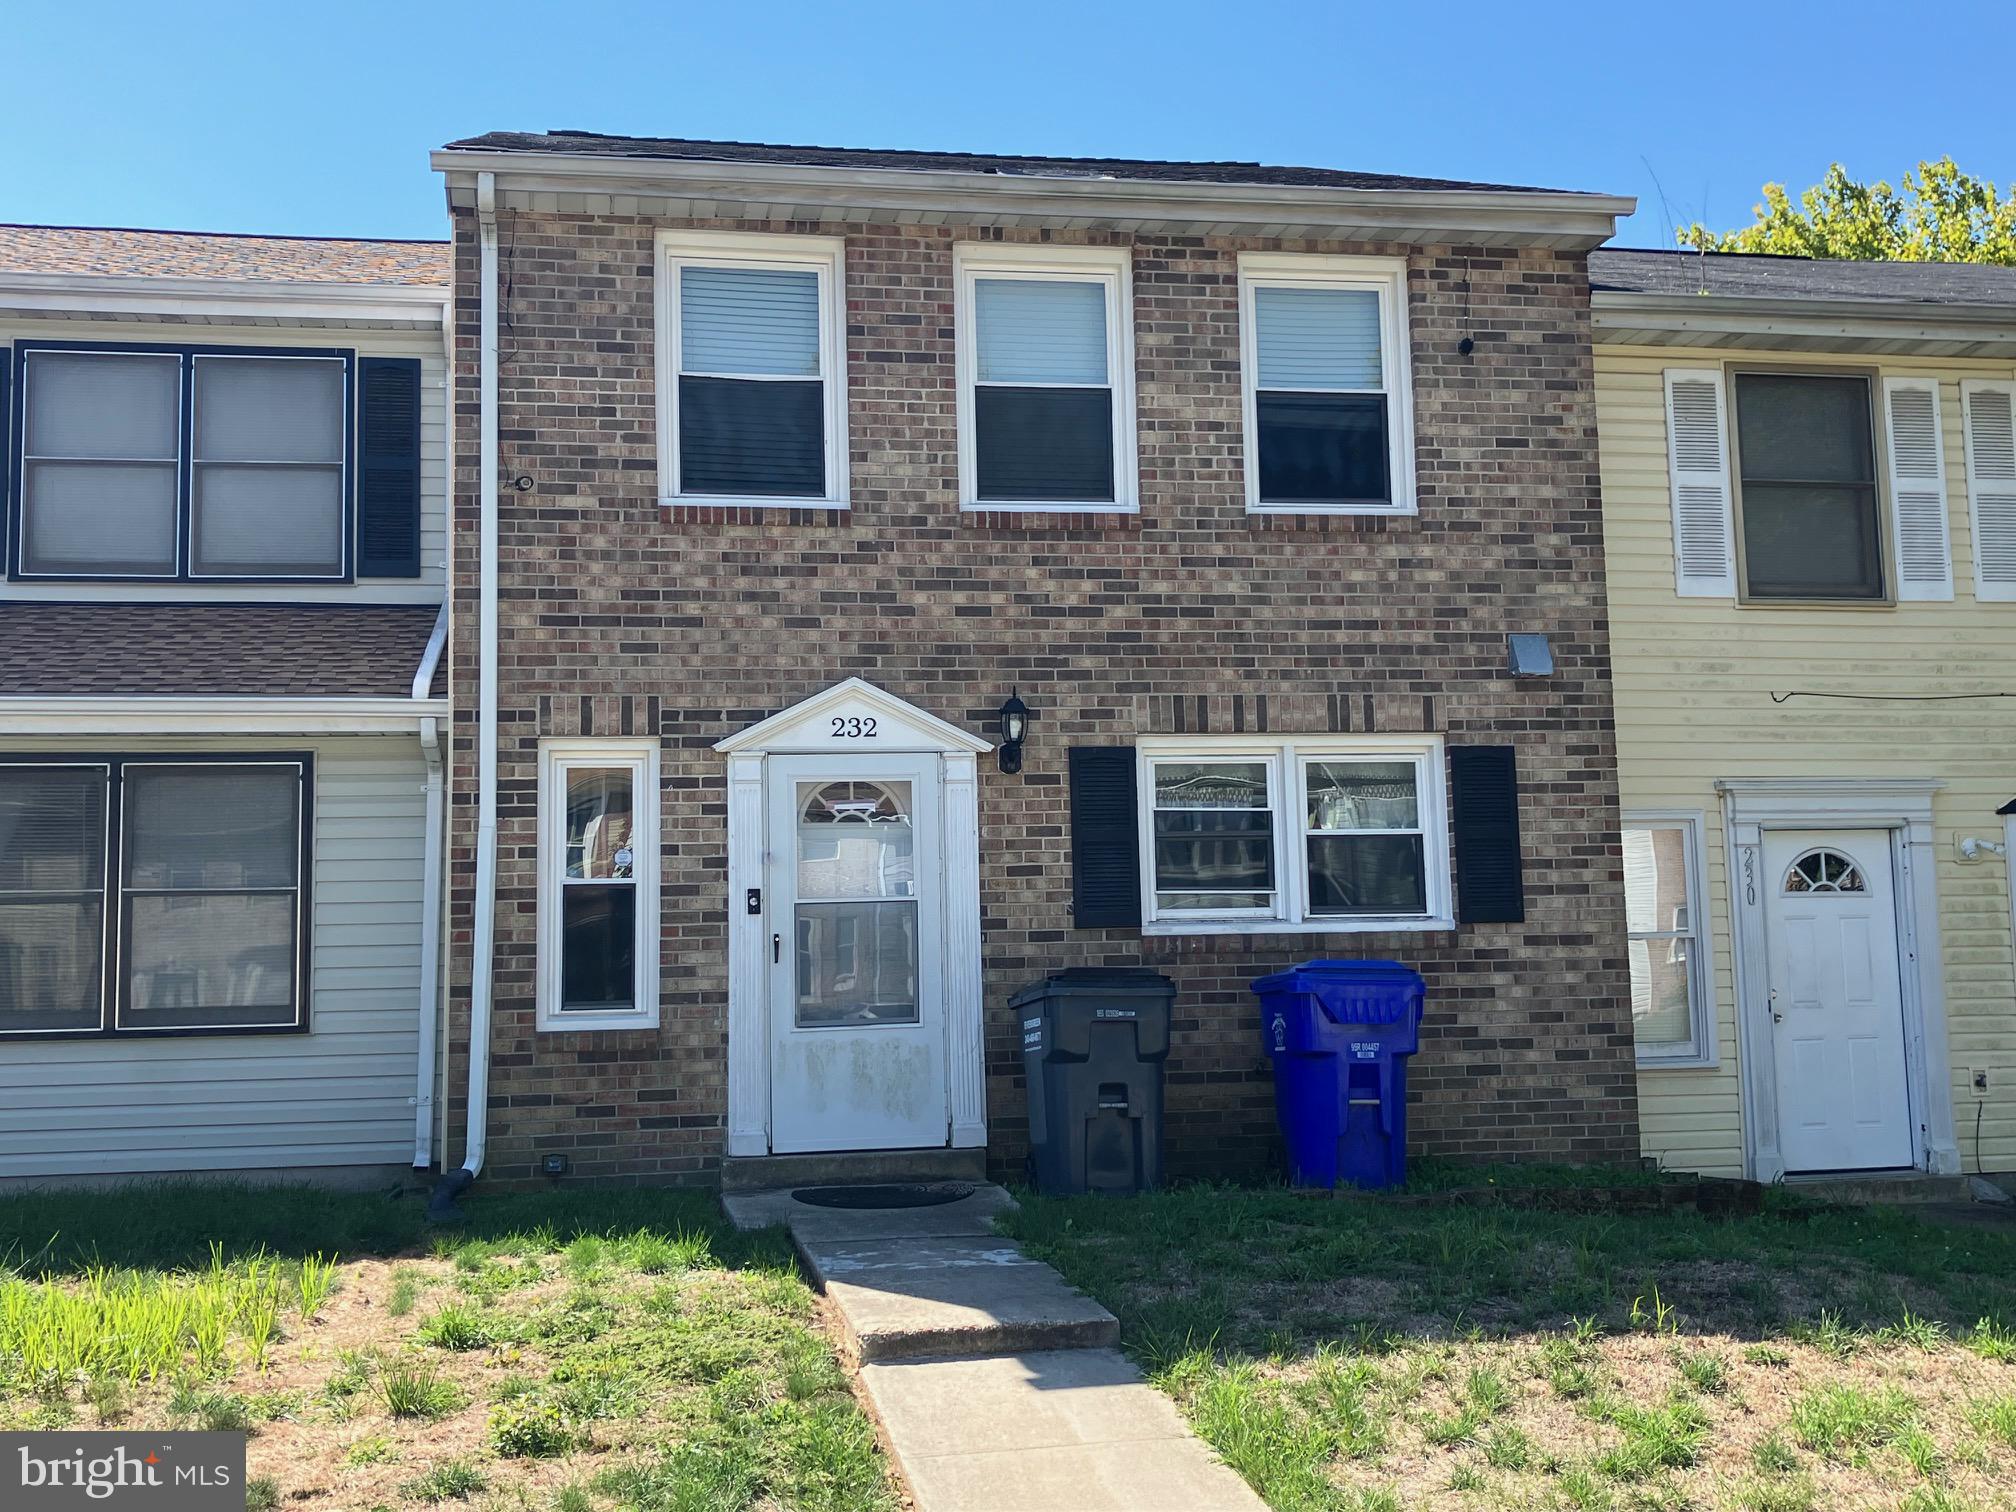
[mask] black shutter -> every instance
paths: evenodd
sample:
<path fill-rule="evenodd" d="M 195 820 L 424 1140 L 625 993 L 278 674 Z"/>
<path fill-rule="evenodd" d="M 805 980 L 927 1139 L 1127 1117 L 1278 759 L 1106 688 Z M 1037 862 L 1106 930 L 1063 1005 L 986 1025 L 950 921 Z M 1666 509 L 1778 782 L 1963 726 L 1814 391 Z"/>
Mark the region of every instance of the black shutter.
<path fill-rule="evenodd" d="M 421 363 L 416 359 L 366 357 L 359 360 L 359 443 L 357 496 L 358 577 L 407 578 L 420 576 L 421 448 Z"/>
<path fill-rule="evenodd" d="M 1525 917 L 1518 811 L 1518 784 L 1513 746 L 1451 746 L 1449 756 L 1459 923 L 1523 922 Z"/>
<path fill-rule="evenodd" d="M 1088 746 L 1070 748 L 1068 755 L 1074 928 L 1139 926 L 1141 922 L 1140 870 L 1135 750 L 1128 746 Z"/>

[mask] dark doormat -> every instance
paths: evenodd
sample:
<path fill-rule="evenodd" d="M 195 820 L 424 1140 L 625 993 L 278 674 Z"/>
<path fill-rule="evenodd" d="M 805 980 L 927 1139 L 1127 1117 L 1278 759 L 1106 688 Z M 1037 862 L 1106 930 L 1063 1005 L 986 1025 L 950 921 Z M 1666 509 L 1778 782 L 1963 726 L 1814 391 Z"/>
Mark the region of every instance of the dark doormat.
<path fill-rule="evenodd" d="M 952 1203 L 971 1196 L 976 1189 L 973 1184 L 960 1182 L 935 1182 L 813 1187 L 793 1190 L 792 1197 L 799 1202 L 820 1207 L 871 1210 L 928 1207 Z"/>

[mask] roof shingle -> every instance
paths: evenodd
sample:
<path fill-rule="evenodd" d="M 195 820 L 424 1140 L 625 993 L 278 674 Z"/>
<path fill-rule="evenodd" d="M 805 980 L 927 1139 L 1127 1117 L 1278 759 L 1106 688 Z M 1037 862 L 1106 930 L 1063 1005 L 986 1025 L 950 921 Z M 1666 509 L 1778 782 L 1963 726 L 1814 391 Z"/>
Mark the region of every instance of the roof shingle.
<path fill-rule="evenodd" d="M 0 224 L 0 272 L 179 278 L 316 284 L 449 286 L 451 252 L 446 242 L 369 240 L 106 228 Z"/>
<path fill-rule="evenodd" d="M 15 601 L 0 604 L 0 645 L 8 648 L 0 670 L 0 697 L 75 696 L 122 697 L 231 696 L 262 697 L 408 697 L 439 611 L 429 605 L 288 605 Z M 445 659 L 435 681 L 436 696 L 441 696 Z"/>
<path fill-rule="evenodd" d="M 964 172 L 1011 177 L 1054 177 L 1259 186 L 1390 190 L 1558 193 L 1562 191 L 1523 186 L 1230 161 L 1205 162 L 1005 155 L 908 150 L 840 148 L 611 135 L 558 129 L 543 133 L 493 132 L 448 143 L 444 151 L 523 153 L 936 172 Z"/>
<path fill-rule="evenodd" d="M 1762 254 L 1702 253 L 1664 250 L 1607 248 L 1590 253 L 1591 283 L 1596 292 L 1939 305 L 2016 305 L 2016 267 L 1974 264 L 1891 261 L 1849 261 Z"/>

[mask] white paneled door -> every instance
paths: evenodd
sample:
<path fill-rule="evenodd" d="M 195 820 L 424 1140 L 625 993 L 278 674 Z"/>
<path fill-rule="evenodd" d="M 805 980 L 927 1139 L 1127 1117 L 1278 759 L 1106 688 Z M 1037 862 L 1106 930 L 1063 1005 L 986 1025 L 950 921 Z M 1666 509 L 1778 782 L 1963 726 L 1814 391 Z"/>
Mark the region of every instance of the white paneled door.
<path fill-rule="evenodd" d="M 943 984 L 945 887 L 938 755 L 893 752 L 873 755 L 775 755 L 766 762 L 768 820 L 766 949 L 771 1045 L 771 1148 L 776 1153 L 933 1147 L 948 1143 L 947 1032 Z"/>
<path fill-rule="evenodd" d="M 1787 1173 L 1905 1168 L 1914 1164 L 1901 993 L 1894 884 L 1888 831 L 1768 831 L 1764 835 L 1768 977 L 1782 1158 Z"/>

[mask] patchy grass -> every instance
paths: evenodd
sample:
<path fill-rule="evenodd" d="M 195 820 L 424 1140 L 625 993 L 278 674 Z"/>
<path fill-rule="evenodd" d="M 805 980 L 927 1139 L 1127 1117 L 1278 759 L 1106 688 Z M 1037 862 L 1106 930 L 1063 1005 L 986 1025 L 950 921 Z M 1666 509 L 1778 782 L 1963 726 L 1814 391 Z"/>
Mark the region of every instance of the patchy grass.
<path fill-rule="evenodd" d="M 1119 1314 L 1126 1345 L 1211 1443 L 1280 1512 L 1357 1512 L 1361 1508 L 1547 1509 L 1551 1512 L 1833 1512 L 1837 1509 L 2016 1510 L 2016 1232 L 1928 1225 L 1905 1212 L 1820 1210 L 1775 1194 L 1760 1217 L 1712 1221 L 1688 1212 L 1579 1214 L 1520 1206 L 1447 1207 L 1361 1197 L 1327 1202 L 1269 1190 L 1198 1186 L 1137 1200 L 1029 1198 L 1002 1226 Z M 1429 1188 L 1505 1183 L 1572 1186 L 1587 1172 L 1434 1170 Z"/>
<path fill-rule="evenodd" d="M 856 1405 L 782 1234 L 741 1235 L 726 1226 L 707 1194 L 655 1191 L 483 1195 L 471 1202 L 469 1222 L 449 1233 L 426 1230 L 417 1200 L 300 1190 L 189 1185 L 0 1198 L 0 1428 L 199 1426 L 250 1434 L 248 1506 L 398 1510 L 433 1505 L 532 1512 L 708 1512 L 785 1508 L 816 1512 L 893 1512 L 898 1503 L 868 1422 Z"/>

